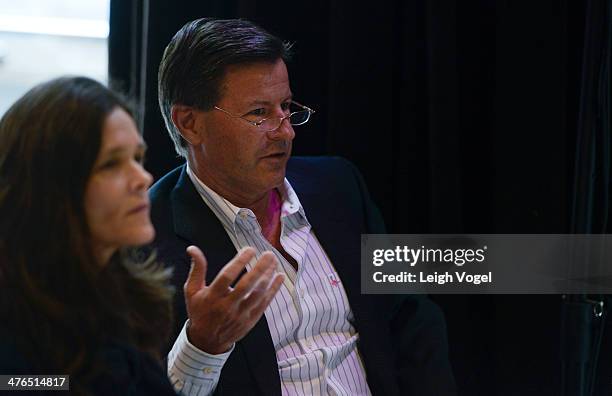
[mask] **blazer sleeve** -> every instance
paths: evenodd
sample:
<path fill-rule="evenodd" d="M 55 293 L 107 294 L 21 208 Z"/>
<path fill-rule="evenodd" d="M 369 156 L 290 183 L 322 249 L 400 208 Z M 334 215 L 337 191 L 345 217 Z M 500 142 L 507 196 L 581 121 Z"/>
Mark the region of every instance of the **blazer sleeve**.
<path fill-rule="evenodd" d="M 446 324 L 443 312 L 438 306 L 425 295 L 396 295 L 391 298 L 393 307 L 390 322 L 390 331 L 396 350 L 396 359 L 394 363 L 401 393 L 413 395 L 434 396 L 456 395 L 456 387 L 449 356 Z M 378 208 L 372 200 L 362 176 L 356 167 L 350 162 L 346 161 L 358 185 L 363 205 L 363 215 L 366 233 L 379 234 L 387 233 L 384 221 Z"/>

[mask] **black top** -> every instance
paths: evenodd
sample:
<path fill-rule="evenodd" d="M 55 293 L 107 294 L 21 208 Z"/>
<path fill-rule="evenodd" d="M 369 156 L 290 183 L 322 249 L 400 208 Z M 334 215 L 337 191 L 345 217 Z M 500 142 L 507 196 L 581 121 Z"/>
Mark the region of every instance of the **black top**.
<path fill-rule="evenodd" d="M 130 346 L 110 342 L 100 347 L 101 360 L 107 369 L 85 385 L 87 391 L 94 395 L 176 395 L 162 366 L 146 354 Z M 0 324 L 0 374 L 28 375 L 43 374 L 52 374 L 56 370 L 45 372 L 36 365 L 28 362 L 23 353 L 18 350 L 15 334 Z M 37 391 L 28 392 L 22 391 L 18 395 L 24 395 L 28 394 L 37 395 L 45 394 L 45 392 Z"/>

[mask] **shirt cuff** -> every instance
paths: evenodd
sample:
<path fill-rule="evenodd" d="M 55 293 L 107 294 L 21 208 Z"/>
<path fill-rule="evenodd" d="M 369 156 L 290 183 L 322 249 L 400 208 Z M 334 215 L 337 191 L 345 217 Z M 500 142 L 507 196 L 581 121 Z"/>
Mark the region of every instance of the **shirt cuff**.
<path fill-rule="evenodd" d="M 182 395 L 196 395 L 200 396 L 212 394 L 216 387 L 220 377 L 222 367 L 225 363 L 234 349 L 235 345 L 234 343 L 229 351 L 221 354 L 215 355 L 210 354 L 199 349 L 189 342 L 186 331 L 189 321 L 187 319 L 168 356 L 168 376 L 174 387 L 176 392 Z"/>

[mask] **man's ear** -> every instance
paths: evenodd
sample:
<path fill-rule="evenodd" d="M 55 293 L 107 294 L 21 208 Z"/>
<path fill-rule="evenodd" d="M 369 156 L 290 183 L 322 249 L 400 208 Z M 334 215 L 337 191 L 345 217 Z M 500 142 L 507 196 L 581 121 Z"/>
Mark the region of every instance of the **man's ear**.
<path fill-rule="evenodd" d="M 201 119 L 202 113 L 190 106 L 176 104 L 171 107 L 171 114 L 172 120 L 184 139 L 191 145 L 198 145 L 202 143 L 203 123 Z"/>

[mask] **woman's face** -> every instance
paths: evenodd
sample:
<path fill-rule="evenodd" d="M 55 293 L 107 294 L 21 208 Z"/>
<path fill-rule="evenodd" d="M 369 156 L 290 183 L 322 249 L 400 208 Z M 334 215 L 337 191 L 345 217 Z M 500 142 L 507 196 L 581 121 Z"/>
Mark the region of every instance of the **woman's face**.
<path fill-rule="evenodd" d="M 144 157 L 145 145 L 131 116 L 118 106 L 107 117 L 104 123 L 101 148 L 88 181 L 85 193 L 85 211 L 92 238 L 94 252 L 101 263 L 106 264 L 114 252 L 120 247 L 146 244 L 154 238 L 155 232 L 150 220 L 147 190 L 152 181 L 152 177 L 143 167 L 142 162 Z"/>

